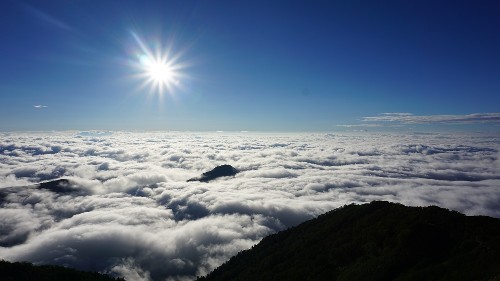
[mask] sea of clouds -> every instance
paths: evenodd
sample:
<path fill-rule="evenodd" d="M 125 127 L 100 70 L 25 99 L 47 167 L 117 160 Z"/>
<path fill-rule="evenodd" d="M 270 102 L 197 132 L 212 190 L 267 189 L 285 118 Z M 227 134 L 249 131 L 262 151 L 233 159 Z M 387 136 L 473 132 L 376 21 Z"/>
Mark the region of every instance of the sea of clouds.
<path fill-rule="evenodd" d="M 436 205 L 472 215 L 500 216 L 500 136 L 492 134 L 397 134 L 367 133 L 305 134 L 227 133 L 171 133 L 167 132 L 133 133 L 52 132 L 48 133 L 0 133 L 0 259 L 62 265 L 87 270 L 95 270 L 123 276 L 128 280 L 191 280 L 210 271 L 240 251 L 251 247 L 267 235 L 290 227 L 345 204 L 385 200 L 416 206 Z M 222 164 L 229 164 L 242 171 L 234 177 L 221 178 L 209 183 L 185 181 Z M 60 178 L 70 179 L 74 192 L 59 193 L 39 188 L 34 184 Z"/>

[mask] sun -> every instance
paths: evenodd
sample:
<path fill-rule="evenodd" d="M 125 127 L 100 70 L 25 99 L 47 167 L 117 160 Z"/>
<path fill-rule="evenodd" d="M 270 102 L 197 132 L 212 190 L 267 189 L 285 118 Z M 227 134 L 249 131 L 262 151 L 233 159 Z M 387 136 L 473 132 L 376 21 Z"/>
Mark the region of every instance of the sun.
<path fill-rule="evenodd" d="M 140 56 L 140 68 L 141 72 L 140 76 L 144 78 L 146 83 L 156 91 L 162 93 L 165 91 L 171 91 L 173 86 L 178 83 L 178 79 L 179 73 L 176 72 L 176 67 L 173 62 L 168 60 L 168 57 L 165 56 L 161 57 L 154 57 L 144 54 Z"/>
<path fill-rule="evenodd" d="M 173 71 L 170 66 L 166 62 L 158 61 L 153 61 L 155 62 L 148 63 L 147 67 L 148 67 L 147 71 L 150 76 L 155 82 L 159 83 L 163 83 L 171 81 L 174 75 Z"/>
<path fill-rule="evenodd" d="M 138 46 L 137 51 L 135 54 L 136 59 L 133 62 L 133 66 L 137 71 L 137 75 L 142 81 L 142 88 L 149 87 L 151 93 L 157 94 L 161 98 L 166 93 L 173 95 L 175 88 L 180 88 L 180 78 L 183 76 L 182 69 L 185 66 L 179 62 L 180 55 L 171 53 L 171 48 L 162 48 L 159 46 L 154 49 L 148 47 L 138 35 L 132 32 L 132 34 Z"/>

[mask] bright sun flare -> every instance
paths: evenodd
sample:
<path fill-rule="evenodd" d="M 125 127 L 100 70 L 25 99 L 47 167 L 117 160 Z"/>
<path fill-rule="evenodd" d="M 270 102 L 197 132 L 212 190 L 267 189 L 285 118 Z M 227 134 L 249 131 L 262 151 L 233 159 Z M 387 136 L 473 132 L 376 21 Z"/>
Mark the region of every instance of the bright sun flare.
<path fill-rule="evenodd" d="M 153 51 L 144 44 L 142 40 L 134 33 L 132 33 L 133 36 L 140 48 L 140 54 L 137 55 L 138 61 L 133 64 L 139 71 L 138 76 L 143 79 L 142 87 L 149 87 L 151 92 L 156 92 L 161 98 L 164 93 L 172 94 L 174 87 L 180 87 L 179 79 L 181 76 L 180 68 L 181 69 L 183 65 L 177 62 L 179 57 L 170 53 L 168 49 L 164 50 L 158 48 Z"/>
<path fill-rule="evenodd" d="M 172 72 L 169 66 L 168 65 L 161 62 L 157 63 L 150 64 L 149 75 L 156 81 L 167 81 L 171 79 Z"/>
<path fill-rule="evenodd" d="M 145 55 L 141 58 L 141 63 L 143 66 L 144 74 L 147 75 L 150 80 L 155 83 L 165 84 L 174 82 L 175 80 L 174 78 L 176 75 L 173 68 L 171 67 L 169 62 L 165 60 L 159 60 L 150 58 Z"/>

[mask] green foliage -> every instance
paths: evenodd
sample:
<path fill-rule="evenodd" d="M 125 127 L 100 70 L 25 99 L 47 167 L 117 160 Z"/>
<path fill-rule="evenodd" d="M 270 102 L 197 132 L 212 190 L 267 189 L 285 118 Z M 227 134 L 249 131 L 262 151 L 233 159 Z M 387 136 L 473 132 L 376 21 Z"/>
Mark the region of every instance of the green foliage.
<path fill-rule="evenodd" d="M 500 220 L 487 217 L 468 217 L 459 213 L 436 207 L 408 207 L 398 204 L 383 202 L 373 202 L 365 205 L 350 205 L 334 210 L 298 226 L 267 237 L 251 249 L 240 253 L 207 276 L 198 280 L 327 280 L 500 280 Z"/>
<path fill-rule="evenodd" d="M 85 272 L 59 266 L 48 265 L 36 266 L 30 263 L 24 262 L 17 262 L 13 263 L 1 260 L 0 261 L 0 280 L 5 281 L 69 281 L 67 280 L 76 281 L 126 281 L 122 278 L 113 278 L 106 275 L 94 272 Z"/>

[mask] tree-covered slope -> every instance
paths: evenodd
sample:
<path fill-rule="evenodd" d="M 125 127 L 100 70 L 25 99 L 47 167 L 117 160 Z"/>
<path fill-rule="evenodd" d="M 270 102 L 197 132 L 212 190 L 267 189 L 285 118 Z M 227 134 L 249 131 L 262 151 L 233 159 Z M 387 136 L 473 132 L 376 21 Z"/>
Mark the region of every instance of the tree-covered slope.
<path fill-rule="evenodd" d="M 265 238 L 251 249 L 240 253 L 201 280 L 389 280 L 500 280 L 500 220 L 488 217 L 470 217 L 459 213 L 436 207 L 408 207 L 398 204 L 383 202 L 374 202 L 363 205 L 350 205 L 334 210 L 298 226 Z"/>
<path fill-rule="evenodd" d="M 37 266 L 24 262 L 17 262 L 13 263 L 1 260 L 0 261 L 0 280 L 5 281 L 84 281 L 125 281 L 121 278 L 116 279 L 103 274 L 92 272 L 85 272 L 59 266 L 47 265 Z"/>

